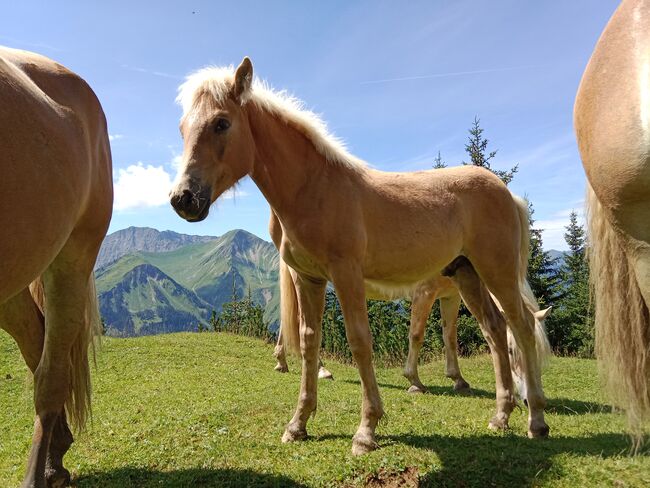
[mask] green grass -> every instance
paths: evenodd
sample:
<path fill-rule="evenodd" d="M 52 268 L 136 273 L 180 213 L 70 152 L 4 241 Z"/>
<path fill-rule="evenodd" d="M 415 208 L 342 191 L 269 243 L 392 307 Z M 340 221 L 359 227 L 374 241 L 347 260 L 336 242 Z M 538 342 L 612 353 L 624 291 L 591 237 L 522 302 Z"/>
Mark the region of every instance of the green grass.
<path fill-rule="evenodd" d="M 374 473 L 399 473 L 407 467 L 416 467 L 423 486 L 650 486 L 650 457 L 647 453 L 628 458 L 629 438 L 624 434 L 625 420 L 606 407 L 598 388 L 594 361 L 565 358 L 554 359 L 544 378 L 549 404 L 546 414 L 552 437 L 546 440 L 527 440 L 525 411 L 514 411 L 509 433 L 493 433 L 485 427 L 494 410 L 494 379 L 489 356 L 461 359 L 461 366 L 475 393 L 467 398 L 452 393 L 440 360 L 423 366 L 420 374 L 432 393 L 419 396 L 408 395 L 398 367 L 376 369 L 387 416 L 378 429 L 380 449 L 361 458 L 350 455 L 351 439 L 359 420 L 360 392 L 356 368 L 328 361 L 336 380 L 319 383 L 319 411 L 309 424 L 309 441 L 285 445 L 280 442 L 283 429 L 293 412 L 298 394 L 299 374 L 297 360 L 290 361 L 291 373 L 284 375 L 273 372 L 272 347 L 256 340 L 216 333 L 187 334 L 104 340 L 94 377 L 93 423 L 76 441 L 65 460 L 79 487 L 220 486 L 360 486 Z M 15 345 L 5 333 L 0 333 L 0 486 L 17 486 L 23 473 L 31 434 L 33 409 L 30 380 Z"/>

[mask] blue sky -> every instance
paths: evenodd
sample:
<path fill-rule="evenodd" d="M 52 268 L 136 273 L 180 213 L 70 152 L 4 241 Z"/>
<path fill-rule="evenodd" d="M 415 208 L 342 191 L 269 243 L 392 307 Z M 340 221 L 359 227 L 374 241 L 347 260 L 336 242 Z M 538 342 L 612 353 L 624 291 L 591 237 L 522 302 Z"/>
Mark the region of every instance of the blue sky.
<path fill-rule="evenodd" d="M 464 146 L 472 119 L 478 114 L 491 148 L 499 150 L 493 166 L 500 169 L 520 164 L 511 189 L 533 200 L 537 225 L 543 228 L 545 248 L 566 249 L 562 236 L 571 209 L 582 209 L 585 183 L 572 128 L 572 105 L 580 78 L 598 36 L 618 3 L 610 0 L 536 1 L 421 1 L 397 2 L 333 1 L 203 1 L 83 1 L 51 2 L 47 1 L 3 2 L 0 20 L 0 44 L 36 51 L 59 61 L 83 76 L 97 92 L 107 115 L 112 142 L 116 199 L 111 231 L 135 225 L 195 234 L 219 235 L 233 228 L 244 228 L 268 240 L 268 206 L 250 179 L 242 182 L 235 195 L 216 203 L 206 221 L 194 225 L 183 221 L 172 210 L 165 197 L 182 147 L 177 125 L 181 110 L 174 102 L 177 87 L 187 73 L 209 64 L 237 64 L 245 54 L 251 57 L 257 75 L 303 99 L 310 108 L 322 114 L 334 133 L 346 141 L 351 152 L 379 169 L 395 172 L 429 168 L 438 151 L 450 166 L 465 160 Z"/>

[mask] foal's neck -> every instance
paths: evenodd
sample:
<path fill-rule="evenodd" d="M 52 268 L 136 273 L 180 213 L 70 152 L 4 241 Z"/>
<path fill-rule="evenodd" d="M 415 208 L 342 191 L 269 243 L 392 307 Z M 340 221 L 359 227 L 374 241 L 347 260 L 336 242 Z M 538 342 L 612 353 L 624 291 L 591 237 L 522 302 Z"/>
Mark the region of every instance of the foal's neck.
<path fill-rule="evenodd" d="M 355 171 L 342 165 L 327 163 L 326 158 L 304 132 L 290 122 L 288 123 L 277 116 L 252 104 L 248 109 L 249 122 L 256 147 L 254 168 L 250 175 L 273 209 L 280 217 L 297 206 L 303 205 L 306 199 L 315 197 L 317 192 L 328 191 L 328 185 L 336 185 L 337 179 Z"/>

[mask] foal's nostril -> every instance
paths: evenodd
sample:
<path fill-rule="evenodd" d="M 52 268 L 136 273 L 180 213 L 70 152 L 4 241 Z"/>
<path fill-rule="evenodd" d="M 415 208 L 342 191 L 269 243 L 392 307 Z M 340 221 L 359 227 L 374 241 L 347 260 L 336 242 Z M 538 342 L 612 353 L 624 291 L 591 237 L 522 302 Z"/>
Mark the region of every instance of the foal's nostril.
<path fill-rule="evenodd" d="M 194 195 L 188 190 L 183 190 L 183 193 L 180 199 L 179 203 L 181 208 L 188 208 L 191 204 L 194 198 Z"/>

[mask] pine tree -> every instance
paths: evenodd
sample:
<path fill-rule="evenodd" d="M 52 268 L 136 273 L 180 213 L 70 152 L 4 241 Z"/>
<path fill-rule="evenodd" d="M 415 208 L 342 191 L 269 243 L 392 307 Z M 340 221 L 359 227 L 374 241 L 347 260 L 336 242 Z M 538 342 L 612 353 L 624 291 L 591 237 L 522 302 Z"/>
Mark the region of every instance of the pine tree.
<path fill-rule="evenodd" d="M 439 150 L 438 153 L 435 159 L 434 160 L 433 168 L 436 169 L 441 169 L 447 167 L 447 165 L 443 160 L 441 157 L 441 154 Z"/>
<path fill-rule="evenodd" d="M 570 250 L 565 256 L 565 259 L 560 271 L 564 282 L 565 292 L 560 302 L 560 306 L 555 318 L 552 323 L 553 327 L 549 331 L 549 337 L 556 348 L 566 354 L 576 354 L 588 357 L 593 356 L 594 340 L 594 330 L 593 311 L 589 291 L 589 273 L 585 258 L 585 232 L 583 226 L 578 223 L 577 214 L 573 211 L 570 215 L 569 223 L 566 228 L 565 239 Z"/>
<path fill-rule="evenodd" d="M 470 164 L 486 168 L 499 177 L 506 185 L 510 183 L 518 169 L 518 165 L 516 165 L 509 170 L 497 170 L 492 168 L 490 162 L 497 155 L 497 149 L 488 153 L 487 148 L 489 140 L 483 137 L 484 129 L 480 127 L 480 119 L 476 116 L 471 128 L 467 131 L 469 132 L 468 142 L 465 146 L 465 150 L 470 157 L 470 163 L 463 162 L 464 165 Z"/>
<path fill-rule="evenodd" d="M 532 203 L 529 200 L 528 207 L 530 234 L 530 250 L 527 277 L 532 290 L 539 304 L 542 309 L 552 305 L 561 297 L 560 281 L 560 277 L 557 271 L 556 259 L 553 259 L 548 252 L 543 249 L 542 230 L 534 227 L 535 220 L 533 218 L 534 211 Z"/>

